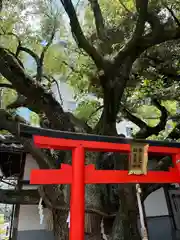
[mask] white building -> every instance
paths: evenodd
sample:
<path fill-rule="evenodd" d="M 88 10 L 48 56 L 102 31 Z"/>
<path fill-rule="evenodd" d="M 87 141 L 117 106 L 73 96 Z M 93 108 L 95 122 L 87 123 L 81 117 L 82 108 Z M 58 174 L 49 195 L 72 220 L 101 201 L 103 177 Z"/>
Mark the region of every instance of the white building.
<path fill-rule="evenodd" d="M 74 99 L 74 93 L 72 88 L 66 83 L 62 81 L 57 81 L 59 82 L 54 83 L 52 87 L 52 91 L 54 94 L 54 96 L 59 103 L 63 106 L 64 111 L 74 111 L 76 109 L 77 105 L 75 100 Z"/>

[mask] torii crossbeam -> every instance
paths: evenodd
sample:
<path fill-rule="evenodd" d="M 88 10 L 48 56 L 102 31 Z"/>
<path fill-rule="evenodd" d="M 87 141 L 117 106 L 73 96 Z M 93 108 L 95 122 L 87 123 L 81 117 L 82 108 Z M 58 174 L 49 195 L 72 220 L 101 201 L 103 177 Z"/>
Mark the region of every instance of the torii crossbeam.
<path fill-rule="evenodd" d="M 147 175 L 128 175 L 128 171 L 122 170 L 96 170 L 93 164 L 85 166 L 85 150 L 92 151 L 115 152 L 119 152 L 130 153 L 130 147 L 131 139 L 122 139 L 115 137 L 110 137 L 78 134 L 53 131 L 40 129 L 36 129 L 34 137 L 34 142 L 37 147 L 42 148 L 64 150 L 72 150 L 72 165 L 62 164 L 60 169 L 39 170 L 35 169 L 31 171 L 30 184 L 71 184 L 70 219 L 70 240 L 84 240 L 84 221 L 85 201 L 84 197 L 85 189 L 85 184 L 124 183 L 180 183 L 180 144 L 175 142 L 167 143 L 168 142 L 150 141 L 142 141 L 149 144 L 148 152 L 163 155 L 167 155 L 172 157 L 173 164 L 174 166 L 167 171 L 148 171 Z M 30 134 L 26 129 L 24 134 Z"/>

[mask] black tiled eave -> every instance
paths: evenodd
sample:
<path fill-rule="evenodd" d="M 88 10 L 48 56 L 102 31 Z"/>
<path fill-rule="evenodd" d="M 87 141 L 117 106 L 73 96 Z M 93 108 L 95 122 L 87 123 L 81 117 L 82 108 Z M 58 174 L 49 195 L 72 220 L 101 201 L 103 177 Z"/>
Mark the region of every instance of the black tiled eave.
<path fill-rule="evenodd" d="M 19 144 L 12 143 L 10 144 L 0 143 L 0 152 L 9 152 L 14 153 L 12 152 L 17 153 L 19 153 L 24 152 L 24 148 L 23 145 Z"/>

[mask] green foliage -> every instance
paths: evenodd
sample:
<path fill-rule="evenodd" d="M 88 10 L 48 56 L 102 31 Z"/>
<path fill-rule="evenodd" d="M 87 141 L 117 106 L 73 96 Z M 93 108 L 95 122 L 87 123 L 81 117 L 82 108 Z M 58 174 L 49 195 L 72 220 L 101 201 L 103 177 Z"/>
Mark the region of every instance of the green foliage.
<path fill-rule="evenodd" d="M 127 15 L 135 10 L 134 1 L 132 0 L 120 1 L 122 0 L 112 0 L 108 1 L 104 0 L 100 0 L 99 3 L 101 7 L 101 10 L 103 15 L 106 20 L 106 24 L 111 27 L 113 26 L 117 26 L 121 27 L 123 26 L 120 26 L 121 22 L 125 19 Z M 90 8 L 90 7 L 86 9 L 85 16 L 85 21 L 86 19 L 85 25 L 87 29 L 92 31 L 95 29 L 95 25 L 93 24 L 92 26 L 93 20 L 93 14 Z"/>
<path fill-rule="evenodd" d="M 34 126 L 39 126 L 40 124 L 40 119 L 38 115 L 36 113 L 32 112 L 30 113 L 30 117 L 29 121 L 30 119 L 30 124 Z"/>
<path fill-rule="evenodd" d="M 101 112 L 100 106 L 100 102 L 96 101 L 97 100 L 93 100 L 85 99 L 87 100 L 83 100 L 78 106 L 75 112 L 75 114 L 78 118 L 82 119 L 86 122 L 92 127 L 94 127 L 98 120 Z"/>
<path fill-rule="evenodd" d="M 73 71 L 69 77 L 67 82 L 72 86 L 74 90 L 76 95 L 76 99 L 78 99 L 78 100 L 90 93 L 92 93 L 96 95 L 98 97 L 102 96 L 102 92 L 100 88 L 96 86 L 95 87 L 91 81 L 93 78 L 97 79 L 95 83 L 96 84 L 97 83 L 98 85 L 98 79 L 95 74 L 96 73 L 96 69 L 89 57 L 82 55 L 80 55 L 75 62 L 74 67 L 76 70 L 74 73 Z"/>
<path fill-rule="evenodd" d="M 0 96 L 1 104 L 1 108 L 5 108 L 10 104 L 15 101 L 15 100 L 17 96 L 17 94 L 15 90 L 6 88 L 0 88 L 1 92 L 1 98 Z M 5 83 L 9 84 L 9 82 L 5 79 L 2 77 L 0 77 L 0 85 L 1 83 Z"/>

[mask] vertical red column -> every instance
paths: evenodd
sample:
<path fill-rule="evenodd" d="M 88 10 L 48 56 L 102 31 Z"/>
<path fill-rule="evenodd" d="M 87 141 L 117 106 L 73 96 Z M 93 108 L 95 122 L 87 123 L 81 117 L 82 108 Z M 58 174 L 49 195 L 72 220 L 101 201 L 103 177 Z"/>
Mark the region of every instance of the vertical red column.
<path fill-rule="evenodd" d="M 70 212 L 70 240 L 84 240 L 84 220 L 85 200 L 85 195 L 84 197 L 85 191 L 85 183 L 84 179 L 85 173 L 85 167 L 84 163 L 85 159 L 85 152 L 83 146 L 79 146 L 72 150 L 72 178 L 71 191 Z"/>
<path fill-rule="evenodd" d="M 174 156 L 173 154 L 172 160 L 175 168 L 178 170 L 180 176 L 180 154 L 175 154 Z"/>

